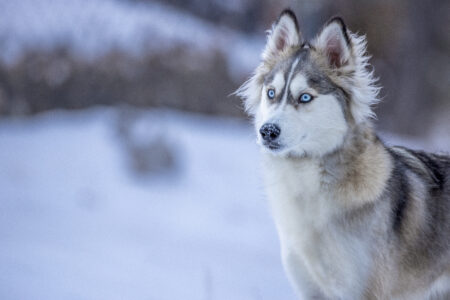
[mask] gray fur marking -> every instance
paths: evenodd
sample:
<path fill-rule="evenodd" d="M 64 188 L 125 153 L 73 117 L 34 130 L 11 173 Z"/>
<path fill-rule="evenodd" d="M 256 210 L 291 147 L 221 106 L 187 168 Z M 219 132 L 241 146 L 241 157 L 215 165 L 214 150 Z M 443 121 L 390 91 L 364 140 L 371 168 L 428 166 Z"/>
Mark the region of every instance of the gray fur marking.
<path fill-rule="evenodd" d="M 274 79 L 274 76 L 281 71 L 283 72 L 283 76 L 286 83 L 280 93 L 277 93 L 277 98 L 272 103 L 277 105 L 281 105 L 281 100 L 285 98 L 285 92 L 287 95 L 288 103 L 298 108 L 298 103 L 297 99 L 294 99 L 288 87 L 290 84 L 289 77 L 294 63 L 299 60 L 294 69 L 292 79 L 296 75 L 300 73 L 306 77 L 308 85 L 319 93 L 324 95 L 332 93 L 338 101 L 345 117 L 346 121 L 353 123 L 353 119 L 351 115 L 349 104 L 350 102 L 348 93 L 342 88 L 334 83 L 318 68 L 310 58 L 310 48 L 302 48 L 292 57 L 287 60 L 279 62 L 264 79 L 264 83 L 266 86 L 271 84 Z"/>

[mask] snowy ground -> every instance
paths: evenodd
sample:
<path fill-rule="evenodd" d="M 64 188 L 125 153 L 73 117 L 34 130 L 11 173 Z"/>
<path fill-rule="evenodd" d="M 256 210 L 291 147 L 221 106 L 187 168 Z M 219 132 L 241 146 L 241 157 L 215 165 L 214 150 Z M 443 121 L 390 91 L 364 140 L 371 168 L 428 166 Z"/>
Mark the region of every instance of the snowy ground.
<path fill-rule="evenodd" d="M 130 170 L 128 154 L 117 132 L 119 116 L 119 110 L 99 108 L 78 112 L 51 112 L 26 119 L 0 119 L 0 299 L 201 299 L 210 300 L 295 299 L 281 269 L 277 238 L 261 188 L 258 151 L 251 128 L 245 122 L 162 111 L 146 111 L 139 115 L 134 138 L 144 139 L 147 132 L 164 133 L 169 144 L 176 146 L 177 167 L 173 172 L 141 178 Z M 406 141 L 401 144 L 416 146 L 421 143 Z M 434 143 L 426 142 L 427 148 L 433 151 Z M 387 135 L 388 140 L 399 140 Z"/>
<path fill-rule="evenodd" d="M 294 299 L 281 268 L 275 231 L 264 199 L 258 174 L 258 152 L 251 129 L 241 121 L 220 120 L 203 117 L 161 112 L 146 112 L 145 117 L 169 136 L 169 140 L 176 146 L 180 163 L 176 172 L 157 177 L 138 178 L 128 169 L 126 156 L 116 133 L 117 111 L 109 109 L 96 109 L 82 112 L 50 112 L 33 118 L 20 120 L 0 119 L 0 299 L 203 299 L 207 300 Z"/>

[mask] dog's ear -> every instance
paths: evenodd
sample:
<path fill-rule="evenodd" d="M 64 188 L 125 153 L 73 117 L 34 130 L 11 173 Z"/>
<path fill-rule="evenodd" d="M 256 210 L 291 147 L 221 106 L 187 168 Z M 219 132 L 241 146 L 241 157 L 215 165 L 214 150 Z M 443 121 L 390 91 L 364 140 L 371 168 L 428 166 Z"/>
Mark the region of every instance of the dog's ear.
<path fill-rule="evenodd" d="M 370 56 L 366 54 L 366 48 L 367 44 L 365 36 L 359 36 L 347 30 L 346 26 L 342 19 L 338 17 L 334 17 L 327 22 L 312 43 L 312 45 L 325 59 L 334 81 L 351 95 L 351 102 L 350 106 L 352 115 L 356 123 L 362 122 L 375 117 L 375 115 L 371 107 L 378 102 L 378 94 L 380 89 L 377 85 L 377 78 L 374 78 L 374 74 L 373 69 L 369 63 Z"/>
<path fill-rule="evenodd" d="M 294 13 L 290 10 L 286 8 L 280 15 L 278 19 L 271 29 L 268 33 L 267 41 L 265 49 L 262 55 L 263 60 L 269 60 L 277 57 L 281 53 L 285 50 L 291 47 L 299 46 L 301 42 L 301 38 L 297 19 Z"/>
<path fill-rule="evenodd" d="M 339 68 L 347 64 L 351 58 L 351 43 L 347 29 L 345 24 L 340 17 L 334 17 L 327 22 L 313 42 L 314 47 L 325 55 L 327 56 L 330 67 Z"/>

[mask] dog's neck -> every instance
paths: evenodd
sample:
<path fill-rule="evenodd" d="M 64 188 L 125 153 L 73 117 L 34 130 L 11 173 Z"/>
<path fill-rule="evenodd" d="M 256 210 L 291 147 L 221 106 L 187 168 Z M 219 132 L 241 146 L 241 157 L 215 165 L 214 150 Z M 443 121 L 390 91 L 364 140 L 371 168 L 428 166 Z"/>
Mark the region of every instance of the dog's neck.
<path fill-rule="evenodd" d="M 323 178 L 326 182 L 339 184 L 342 181 L 348 181 L 348 176 L 353 176 L 364 171 L 360 169 L 361 166 L 357 164 L 370 150 L 377 149 L 377 144 L 382 145 L 375 134 L 372 128 L 369 124 L 362 124 L 358 125 L 354 125 L 350 128 L 345 136 L 341 145 L 336 149 L 318 158 L 316 158 L 322 167 L 324 174 Z M 366 165 L 366 167 L 371 167 L 370 165 Z"/>
<path fill-rule="evenodd" d="M 349 129 L 340 147 L 329 153 L 320 157 L 309 156 L 276 158 L 277 161 L 284 160 L 284 164 L 289 167 L 285 171 L 295 175 L 301 181 L 303 176 L 309 176 L 303 173 L 303 165 L 315 165 L 318 173 L 318 180 L 320 180 L 320 190 L 334 195 L 335 200 L 346 206 L 358 206 L 373 201 L 378 198 L 384 189 L 387 180 L 391 171 L 391 160 L 383 144 L 378 138 L 370 125 L 366 124 L 355 125 Z"/>

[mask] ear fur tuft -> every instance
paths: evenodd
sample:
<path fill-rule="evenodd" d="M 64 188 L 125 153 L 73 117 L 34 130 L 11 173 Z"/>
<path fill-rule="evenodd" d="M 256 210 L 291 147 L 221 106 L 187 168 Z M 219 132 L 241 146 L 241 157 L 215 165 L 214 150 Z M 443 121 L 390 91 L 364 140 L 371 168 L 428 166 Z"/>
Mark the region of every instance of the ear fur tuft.
<path fill-rule="evenodd" d="M 372 118 L 376 118 L 376 115 L 371 108 L 379 102 L 378 96 L 381 89 L 378 85 L 378 79 L 374 75 L 374 71 L 373 67 L 369 62 L 370 57 L 367 53 L 367 43 L 365 35 L 358 35 L 353 33 L 349 33 L 350 42 L 352 46 L 352 63 L 353 73 L 351 83 L 347 88 L 350 92 L 352 96 L 351 110 L 354 118 L 357 123 Z"/>

